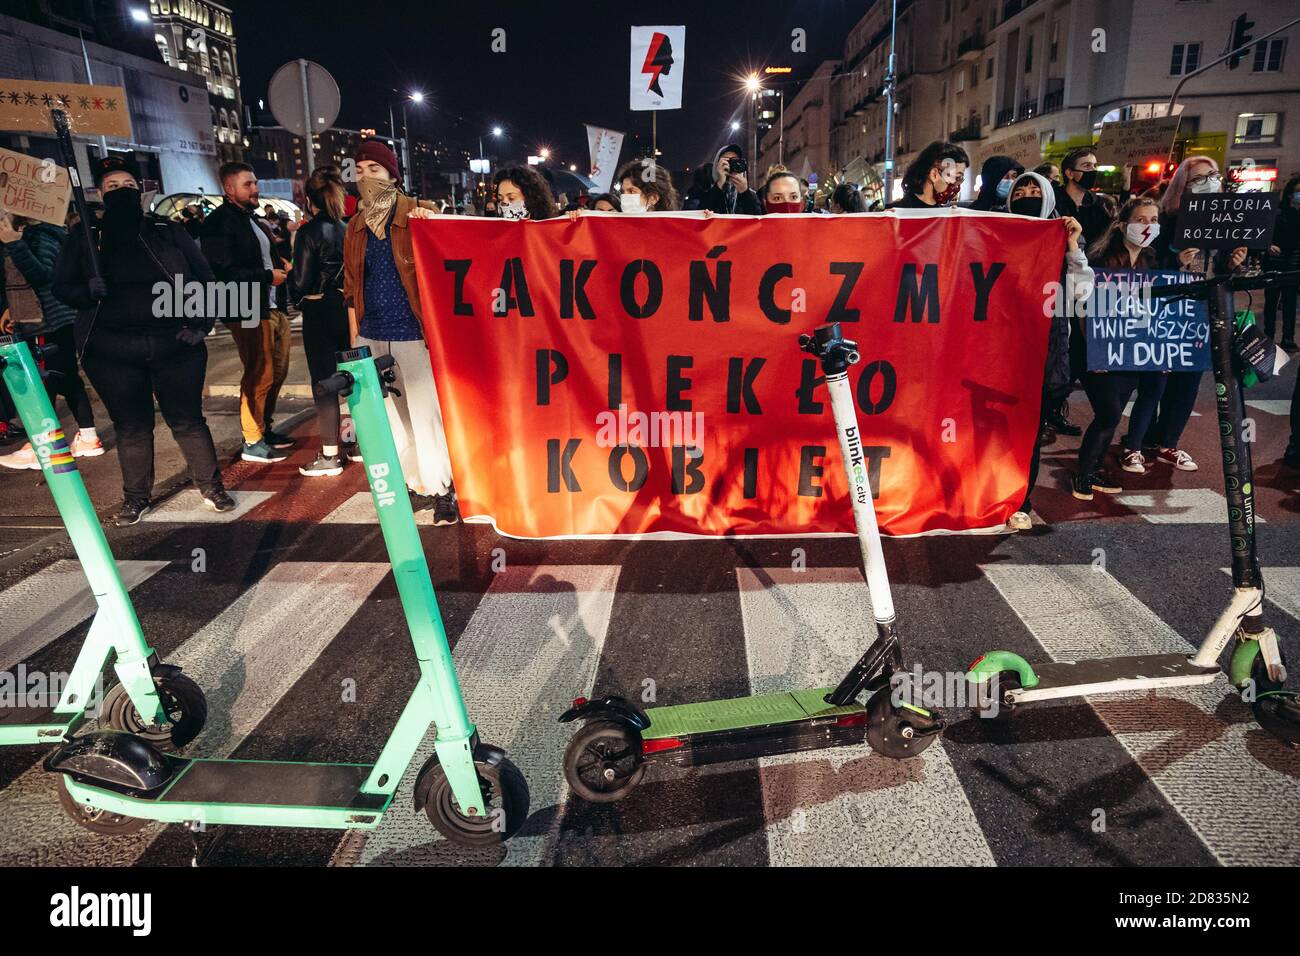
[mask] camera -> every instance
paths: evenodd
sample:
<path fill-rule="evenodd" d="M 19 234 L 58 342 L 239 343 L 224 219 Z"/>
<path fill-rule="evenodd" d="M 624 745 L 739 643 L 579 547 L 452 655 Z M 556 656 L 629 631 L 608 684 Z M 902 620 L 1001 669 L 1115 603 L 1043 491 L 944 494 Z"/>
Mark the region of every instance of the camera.
<path fill-rule="evenodd" d="M 742 174 L 746 173 L 748 169 L 747 162 L 742 157 L 736 157 L 728 160 L 728 170 L 729 174 Z"/>

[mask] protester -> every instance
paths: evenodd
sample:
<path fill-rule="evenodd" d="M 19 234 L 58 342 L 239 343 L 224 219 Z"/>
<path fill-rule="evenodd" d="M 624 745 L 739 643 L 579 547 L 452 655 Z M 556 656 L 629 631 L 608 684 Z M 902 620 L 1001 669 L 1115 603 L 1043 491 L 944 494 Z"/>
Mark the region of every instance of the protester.
<path fill-rule="evenodd" d="M 541 175 L 529 167 L 509 167 L 498 171 L 493 180 L 493 193 L 497 201 L 497 213 L 502 218 L 510 220 L 542 220 L 554 217 L 560 212 L 549 185 Z"/>
<path fill-rule="evenodd" d="M 1005 212 L 1011 189 L 1018 177 L 1025 171 L 1023 166 L 1012 157 L 1003 155 L 994 155 L 987 158 L 982 165 L 980 192 L 969 208 L 979 211 Z"/>
<path fill-rule="evenodd" d="M 956 200 L 960 193 L 966 170 L 969 164 L 969 158 L 965 150 L 955 144 L 936 140 L 925 147 L 905 170 L 902 182 L 904 198 L 888 208 L 937 208 Z"/>
<path fill-rule="evenodd" d="M 714 167 L 709 164 L 702 164 L 695 169 L 692 175 L 692 182 L 685 195 L 682 206 L 684 210 L 696 211 L 704 209 L 705 198 L 713 183 Z"/>
<path fill-rule="evenodd" d="M 674 211 L 680 209 L 680 201 L 669 172 L 665 167 L 651 160 L 635 160 L 624 165 L 619 171 L 615 179 L 620 183 L 619 210 L 626 214 L 645 212 L 655 212 Z"/>
<path fill-rule="evenodd" d="M 1271 271 L 1289 271 L 1300 270 L 1300 176 L 1294 176 L 1287 182 L 1281 194 L 1279 214 L 1276 221 L 1272 244 L 1264 258 L 1264 267 Z M 1279 304 L 1282 312 L 1282 348 L 1292 352 L 1297 349 L 1296 336 L 1297 290 L 1294 286 L 1265 290 L 1263 318 L 1264 334 L 1273 341 L 1276 331 L 1276 318 Z"/>
<path fill-rule="evenodd" d="M 603 193 L 592 196 L 589 203 L 589 208 L 596 211 L 613 212 L 621 212 L 621 203 L 618 195 L 611 193 Z"/>
<path fill-rule="evenodd" d="M 861 213 L 866 211 L 866 204 L 857 186 L 850 183 L 840 183 L 833 191 L 830 202 L 831 212 L 837 214 Z"/>
<path fill-rule="evenodd" d="M 1140 197 L 1129 200 L 1120 210 L 1116 220 L 1089 250 L 1089 258 L 1094 266 L 1107 269 L 1152 270 L 1159 266 L 1152 246 L 1159 232 L 1159 204 L 1154 200 Z M 1146 471 L 1145 439 L 1169 379 L 1168 371 L 1142 371 L 1132 373 L 1137 393 L 1129 418 L 1128 430 L 1122 441 L 1121 468 L 1126 472 L 1143 475 Z M 1120 406 L 1121 412 L 1128 400 L 1126 396 Z"/>
<path fill-rule="evenodd" d="M 352 348 L 347 309 L 343 296 L 344 270 L 345 191 L 340 168 L 332 166 L 317 167 L 305 184 L 306 199 L 312 215 L 308 223 L 296 231 L 290 282 L 292 296 L 301 312 L 303 345 L 308 364 L 322 445 L 321 454 L 310 464 L 299 468 L 300 474 L 309 477 L 336 476 L 342 473 L 344 460 L 340 447 L 340 416 L 338 394 L 322 390 L 321 383 L 337 371 L 336 353 Z"/>
<path fill-rule="evenodd" d="M 1047 178 L 1055 186 L 1062 184 L 1060 168 L 1054 164 L 1050 163 L 1043 163 L 1032 171 Z"/>
<path fill-rule="evenodd" d="M 1074 304 L 1087 298 L 1091 291 L 1093 274 L 1079 245 L 1081 229 L 1077 221 L 1069 217 L 1060 217 L 1056 209 L 1050 181 L 1037 173 L 1023 173 L 1013 181 L 1008 197 L 1008 206 L 1011 213 L 1043 219 L 1065 218 L 1067 242 L 1060 275 L 1061 296 L 1055 303 L 1049 329 L 1047 355 L 1045 361 L 1041 408 L 1047 409 L 1049 397 L 1069 381 L 1068 343 L 1069 339 L 1069 315 L 1075 311 Z M 1008 527 L 1014 530 L 1026 530 L 1031 527 L 1032 491 L 1037 478 L 1044 435 L 1040 427 L 1031 455 L 1026 495 L 1021 507 L 1008 519 Z"/>
<path fill-rule="evenodd" d="M 803 185 L 800 179 L 787 170 L 781 168 L 770 175 L 763 187 L 764 212 L 768 214 L 792 214 L 805 212 L 805 207 Z"/>
<path fill-rule="evenodd" d="M 728 144 L 718 151 L 711 172 L 712 179 L 708 188 L 701 198 L 699 208 L 718 214 L 734 214 L 761 215 L 764 207 L 756 191 L 749 186 L 749 172 L 743 148 L 737 144 Z"/>
<path fill-rule="evenodd" d="M 154 290 L 158 283 L 212 282 L 214 275 L 195 242 L 180 224 L 144 216 L 138 173 L 130 162 L 112 155 L 96 163 L 97 184 L 103 196 L 104 210 L 97 237 L 101 275 L 93 275 L 88 244 L 81 233 L 64 243 L 54 267 L 53 290 L 57 299 L 79 310 L 73 329 L 84 369 L 113 421 L 123 482 L 124 502 L 115 522 L 120 528 L 137 523 L 150 508 L 154 479 L 154 400 L 181 451 L 206 506 L 221 513 L 233 510 L 236 504 L 224 488 L 211 435 L 202 412 L 202 394 L 207 362 L 205 338 L 211 328 L 212 318 L 186 319 L 183 308 L 158 309 Z"/>
<path fill-rule="evenodd" d="M 275 462 L 286 459 L 295 440 L 274 432 L 272 422 L 278 396 L 288 372 L 291 340 L 288 316 L 277 305 L 277 289 L 288 277 L 284 262 L 272 258 L 276 240 L 262 220 L 254 215 L 260 194 L 256 175 L 248 164 L 233 162 L 222 165 L 219 174 L 226 200 L 206 217 L 200 243 L 218 281 L 243 283 L 252 290 L 253 316 L 221 316 L 235 343 L 243 371 L 240 383 L 240 413 L 244 444 L 240 454 L 244 461 Z"/>
<path fill-rule="evenodd" d="M 1099 239 L 1110 224 L 1111 218 L 1092 192 L 1097 180 L 1097 162 L 1095 151 L 1090 147 L 1079 147 L 1067 153 L 1061 162 L 1061 174 L 1064 185 L 1054 186 L 1057 206 L 1062 215 L 1072 216 L 1079 221 L 1084 231 L 1084 246 L 1089 247 Z"/>
<path fill-rule="evenodd" d="M 400 190 L 397 156 L 382 141 L 365 140 L 354 154 L 361 198 L 357 214 L 349 221 L 344 238 L 344 292 L 355 344 L 369 347 L 372 354 L 396 357 L 394 391 L 386 404 L 401 465 L 415 509 L 432 507 L 435 525 L 449 525 L 459 520 L 452 484 L 451 462 L 428 350 L 425 344 L 409 219 L 435 217 L 431 203 L 420 202 Z M 549 188 L 534 171 L 515 168 L 499 171 L 494 186 L 507 208 L 526 207 L 523 196 L 530 195 L 539 214 L 555 211 Z"/>
<path fill-rule="evenodd" d="M 1208 278 L 1216 272 L 1216 258 L 1212 251 L 1193 248 L 1178 249 L 1173 246 L 1178 212 L 1184 195 L 1221 192 L 1223 181 L 1216 162 L 1208 157 L 1200 156 L 1184 160 L 1177 168 L 1160 202 L 1159 232 L 1153 245 L 1161 268 L 1201 274 Z M 1196 471 L 1199 467 L 1189 454 L 1178 446 L 1183 432 L 1192 415 L 1203 372 L 1170 372 L 1154 425 L 1147 431 L 1145 455 L 1182 471 Z M 1246 260 L 1247 249 L 1239 246 L 1222 257 L 1229 271 L 1237 271 Z"/>
<path fill-rule="evenodd" d="M 0 213 L 0 257 L 4 260 L 0 282 L 5 290 L 6 308 L 0 323 L 0 334 L 13 334 L 25 337 L 39 336 L 44 343 L 56 347 L 44 360 L 49 373 L 44 384 L 53 407 L 61 394 L 79 427 L 70 449 L 74 457 L 97 457 L 105 453 L 97 433 L 91 403 L 79 371 L 74 336 L 75 311 L 55 297 L 52 288 L 56 260 L 67 235 L 66 230 L 56 225 Z M 27 443 L 13 453 L 0 457 L 0 467 L 40 470 L 41 465 L 31 444 Z"/>

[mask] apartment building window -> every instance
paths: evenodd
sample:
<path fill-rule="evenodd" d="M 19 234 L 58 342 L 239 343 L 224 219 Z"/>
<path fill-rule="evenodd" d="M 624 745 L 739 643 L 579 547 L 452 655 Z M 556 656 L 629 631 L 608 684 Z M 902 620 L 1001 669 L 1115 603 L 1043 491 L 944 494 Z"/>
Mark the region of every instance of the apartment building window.
<path fill-rule="evenodd" d="M 1278 143 L 1278 130 L 1281 114 L 1277 113 L 1244 113 L 1237 116 L 1234 145 L 1274 144 Z"/>
<path fill-rule="evenodd" d="M 995 57 L 990 56 L 987 62 L 986 73 L 986 79 L 993 79 Z"/>
<path fill-rule="evenodd" d="M 960 93 L 964 92 L 965 88 L 965 75 L 966 71 L 964 66 L 956 73 L 955 92 Z"/>
<path fill-rule="evenodd" d="M 1282 37 L 1277 37 L 1256 43 L 1253 67 L 1253 72 L 1281 72 L 1286 39 Z"/>
<path fill-rule="evenodd" d="M 1030 73 L 1032 69 L 1033 55 L 1033 35 L 1027 37 L 1024 73 Z"/>
<path fill-rule="evenodd" d="M 1201 43 L 1181 43 L 1173 45 L 1171 60 L 1170 75 L 1178 76 L 1193 72 L 1198 68 L 1201 49 Z"/>
<path fill-rule="evenodd" d="M 1059 37 L 1060 20 L 1054 20 L 1052 24 L 1050 45 L 1049 50 L 1049 62 L 1056 63 L 1058 59 Z"/>
<path fill-rule="evenodd" d="M 944 0 L 943 17 L 943 22 L 949 22 L 951 17 L 951 0 Z"/>
<path fill-rule="evenodd" d="M 978 63 L 971 68 L 971 80 L 970 84 L 972 91 L 978 86 L 979 78 L 979 70 Z"/>

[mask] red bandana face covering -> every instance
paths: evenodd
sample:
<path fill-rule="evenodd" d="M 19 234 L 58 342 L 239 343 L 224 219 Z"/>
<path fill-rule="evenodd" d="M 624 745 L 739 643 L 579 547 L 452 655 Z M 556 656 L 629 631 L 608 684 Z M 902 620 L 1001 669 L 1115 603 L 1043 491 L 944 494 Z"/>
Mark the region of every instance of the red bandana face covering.
<path fill-rule="evenodd" d="M 943 192 L 935 192 L 936 204 L 941 205 L 947 204 L 957 197 L 960 192 L 960 184 L 951 182 Z"/>
<path fill-rule="evenodd" d="M 802 202 L 780 202 L 769 200 L 764 202 L 767 214 L 794 214 L 802 212 L 804 207 Z"/>

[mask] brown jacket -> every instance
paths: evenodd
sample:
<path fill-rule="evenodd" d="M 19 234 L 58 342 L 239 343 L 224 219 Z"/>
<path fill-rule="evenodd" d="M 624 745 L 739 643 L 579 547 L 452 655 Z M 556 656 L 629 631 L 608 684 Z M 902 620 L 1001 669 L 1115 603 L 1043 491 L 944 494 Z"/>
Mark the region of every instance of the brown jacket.
<path fill-rule="evenodd" d="M 396 200 L 388 231 L 397 270 L 413 312 L 417 318 L 422 319 L 411 237 L 408 222 L 409 213 L 416 205 L 436 211 L 438 207 L 434 203 L 399 194 Z M 359 324 L 364 315 L 364 275 L 365 253 L 370 231 L 366 226 L 363 214 L 359 210 L 348 223 L 344 240 L 344 293 L 347 303 L 355 309 L 356 319 Z"/>

